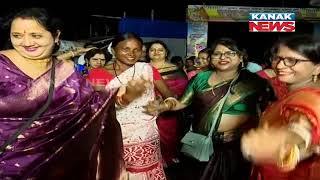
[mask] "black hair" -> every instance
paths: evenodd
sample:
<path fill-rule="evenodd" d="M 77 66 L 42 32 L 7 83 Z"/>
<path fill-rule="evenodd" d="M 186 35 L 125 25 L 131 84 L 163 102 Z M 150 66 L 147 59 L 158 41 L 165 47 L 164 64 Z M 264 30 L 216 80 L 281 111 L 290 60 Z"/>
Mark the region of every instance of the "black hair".
<path fill-rule="evenodd" d="M 271 49 L 271 55 L 275 55 L 278 51 L 280 46 L 285 46 L 294 51 L 307 58 L 315 64 L 320 64 L 320 39 L 317 38 L 311 35 L 305 34 L 301 34 L 303 35 L 295 35 L 291 36 L 281 39 L 277 42 L 275 44 Z"/>
<path fill-rule="evenodd" d="M 242 55 L 243 64 L 244 62 L 244 67 L 246 67 L 248 62 L 248 57 L 247 50 L 244 48 L 240 46 L 238 42 L 230 38 L 220 38 L 215 41 L 211 47 L 211 48 L 213 52 L 218 45 L 222 45 L 233 51 L 237 52 L 241 57 Z"/>
<path fill-rule="evenodd" d="M 10 23 L 11 24 L 14 19 L 21 18 L 26 19 L 26 18 L 35 20 L 40 24 L 48 31 L 52 34 L 53 37 L 55 37 L 59 34 L 58 33 L 62 28 L 62 23 L 60 20 L 60 19 L 53 17 L 53 16 L 47 9 L 43 8 L 25 8 L 15 14 L 11 20 Z M 53 51 L 54 54 L 59 48 L 59 44 L 55 44 Z"/>
<path fill-rule="evenodd" d="M 170 62 L 174 64 L 178 64 L 179 62 L 183 63 L 183 60 L 181 56 L 173 56 L 170 61 Z"/>
<path fill-rule="evenodd" d="M 132 32 L 129 32 L 115 36 L 115 38 L 113 39 L 111 47 L 114 49 L 119 43 L 125 40 L 130 39 L 134 39 L 138 40 L 141 45 L 141 49 L 142 48 L 143 42 L 143 40 L 136 34 Z"/>
<path fill-rule="evenodd" d="M 197 53 L 199 54 L 202 53 L 205 53 L 209 55 L 209 57 L 212 53 L 212 49 L 209 48 L 205 48 L 201 50 Z"/>
<path fill-rule="evenodd" d="M 170 51 L 168 47 L 165 43 L 166 42 L 164 42 L 160 40 L 157 40 L 149 42 L 148 46 L 146 50 L 147 55 L 147 59 L 151 60 L 150 59 L 150 58 L 148 54 L 149 54 L 149 51 L 152 45 L 155 44 L 160 44 L 165 49 L 166 53 L 166 59 L 169 57 L 170 53 Z"/>
<path fill-rule="evenodd" d="M 112 55 L 108 52 L 102 49 L 95 48 L 93 49 L 92 49 L 85 53 L 84 57 L 86 61 L 87 62 L 89 63 L 90 58 L 91 58 L 97 54 L 103 54 L 105 57 L 106 61 L 105 61 L 106 63 L 112 59 Z"/>

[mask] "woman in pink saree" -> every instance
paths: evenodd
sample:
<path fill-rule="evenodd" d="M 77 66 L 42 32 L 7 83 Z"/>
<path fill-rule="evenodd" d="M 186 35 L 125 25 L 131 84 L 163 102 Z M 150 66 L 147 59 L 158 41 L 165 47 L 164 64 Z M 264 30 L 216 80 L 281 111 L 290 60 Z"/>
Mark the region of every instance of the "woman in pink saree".
<path fill-rule="evenodd" d="M 157 41 L 150 42 L 149 47 L 147 50 L 151 65 L 159 71 L 162 77 L 165 81 L 167 85 L 174 94 L 178 97 L 182 95 L 188 83 L 188 79 L 184 72 L 175 65 L 166 61 L 169 54 L 169 50 L 165 43 L 161 41 L 157 40 Z M 165 165 L 170 165 L 178 161 L 177 156 L 179 148 L 180 139 L 182 126 L 179 122 L 179 118 L 183 114 L 180 112 L 168 112 L 159 116 L 157 120 L 157 124 L 160 132 L 161 150 Z M 160 92 L 156 90 L 158 96 L 165 98 Z"/>
<path fill-rule="evenodd" d="M 45 9 L 37 8 L 31 8 L 20 11 L 12 20 L 10 34 L 12 44 L 14 49 L 0 51 L 0 146 L 3 146 L 12 135 L 33 116 L 35 112 L 45 104 L 48 94 L 51 74 L 55 68 L 54 86 L 52 100 L 45 112 L 36 119 L 26 130 L 22 131 L 12 143 L 8 144 L 0 155 L 0 179 L 89 179 L 119 179 L 121 162 L 121 133 L 118 125 L 114 118 L 114 109 L 108 107 L 112 102 L 112 91 L 98 95 L 82 76 L 76 72 L 72 63 L 66 60 L 57 60 L 53 55 L 55 44 L 59 42 L 59 27 L 55 18 L 49 18 L 49 14 Z M 99 167 L 97 162 L 99 159 Z"/>
<path fill-rule="evenodd" d="M 275 45 L 272 60 L 275 65 L 275 71 L 278 79 L 283 82 L 288 86 L 289 92 L 269 106 L 260 119 L 260 124 L 258 128 L 247 133 L 242 139 L 242 149 L 244 156 L 255 163 L 252 173 L 252 180 L 316 180 L 320 179 L 320 160 L 319 155 L 320 151 L 320 84 L 318 78 L 320 71 L 320 41 L 310 36 L 305 35 L 301 36 L 295 36 L 281 41 Z"/>

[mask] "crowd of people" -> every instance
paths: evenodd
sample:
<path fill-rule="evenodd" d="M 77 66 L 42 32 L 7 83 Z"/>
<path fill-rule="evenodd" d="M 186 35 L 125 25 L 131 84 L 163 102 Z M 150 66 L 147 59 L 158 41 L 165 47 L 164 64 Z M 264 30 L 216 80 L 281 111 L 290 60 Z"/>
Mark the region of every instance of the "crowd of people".
<path fill-rule="evenodd" d="M 270 49 L 270 66 L 264 67 L 251 63 L 246 49 L 233 39 L 221 37 L 194 56 L 184 60 L 180 57 L 173 57 L 169 61 L 170 51 L 165 43 L 159 40 L 145 43 L 137 34 L 129 32 L 115 36 L 110 46 L 112 50 L 94 47 L 84 47 L 57 55 L 61 33 L 61 25 L 59 20 L 51 16 L 47 10 L 42 8 L 28 8 L 17 13 L 10 22 L 10 39 L 13 49 L 0 50 L 0 179 L 47 179 L 152 180 L 173 179 L 200 180 L 299 180 L 304 179 L 319 180 L 320 154 L 320 84 L 318 78 L 320 71 L 320 40 L 310 35 L 295 35 L 281 39 Z M 213 150 L 207 160 L 200 160 L 181 151 L 182 141 L 188 132 L 209 137 Z M 82 55 L 83 60 L 77 59 Z"/>

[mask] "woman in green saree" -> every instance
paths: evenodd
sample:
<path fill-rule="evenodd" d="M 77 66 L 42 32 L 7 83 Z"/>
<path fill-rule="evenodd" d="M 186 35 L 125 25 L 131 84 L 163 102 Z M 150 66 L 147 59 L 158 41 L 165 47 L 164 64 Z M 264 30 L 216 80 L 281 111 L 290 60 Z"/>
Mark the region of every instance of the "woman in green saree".
<path fill-rule="evenodd" d="M 223 38 L 217 40 L 212 47 L 213 51 L 210 56 L 210 60 L 213 70 L 202 72 L 190 81 L 184 95 L 178 100 L 174 98 L 168 98 L 159 104 L 159 102 L 150 102 L 145 108 L 148 113 L 155 114 L 167 111 L 173 111 L 183 109 L 192 103 L 197 109 L 194 110 L 195 117 L 192 126 L 193 131 L 204 135 L 208 134 L 212 125 L 214 125 L 213 138 L 214 153 L 208 162 L 200 162 L 194 159 L 186 158 L 186 167 L 183 167 L 183 175 L 182 179 L 216 179 L 223 180 L 248 179 L 250 172 L 250 164 L 243 159 L 240 149 L 240 137 L 243 131 L 256 124 L 257 106 L 260 97 L 268 85 L 264 80 L 242 68 L 246 66 L 247 59 L 247 55 L 244 49 L 239 48 L 236 42 L 231 39 Z M 230 86 L 230 91 L 223 106 L 221 118 L 216 122 L 212 122 L 213 116 L 221 116 L 216 112 L 215 107 L 219 101 L 223 97 L 227 94 Z"/>

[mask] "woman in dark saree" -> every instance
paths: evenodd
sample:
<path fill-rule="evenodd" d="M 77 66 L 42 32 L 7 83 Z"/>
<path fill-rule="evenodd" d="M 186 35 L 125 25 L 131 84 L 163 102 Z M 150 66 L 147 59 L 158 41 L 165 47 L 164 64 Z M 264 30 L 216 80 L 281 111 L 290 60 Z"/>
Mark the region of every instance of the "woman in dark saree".
<path fill-rule="evenodd" d="M 256 125 L 256 106 L 258 102 L 258 98 L 267 86 L 263 79 L 243 69 L 245 67 L 247 56 L 244 50 L 239 47 L 235 41 L 223 38 L 216 41 L 213 46 L 213 52 L 210 56 L 210 64 L 215 69 L 206 71 L 200 73 L 190 81 L 182 97 L 178 100 L 174 98 L 168 98 L 160 103 L 160 107 L 156 102 L 151 102 L 146 107 L 146 111 L 152 114 L 167 111 L 173 111 L 183 109 L 193 103 L 198 109 L 194 110 L 194 120 L 192 123 L 192 131 L 205 135 L 209 133 L 211 126 L 215 127 L 213 133 L 212 137 L 214 153 L 208 162 L 200 162 L 189 157 L 182 158 L 182 175 L 180 179 L 196 180 L 201 179 L 228 180 L 241 179 L 245 180 L 249 178 L 250 169 L 250 165 L 243 157 L 240 150 L 240 139 L 241 133 L 250 127 Z M 228 95 L 221 111 L 221 116 L 216 122 L 212 122 L 215 116 L 220 116 L 217 111 L 219 102 L 227 93 L 230 87 L 230 92 Z"/>
<path fill-rule="evenodd" d="M 0 147 L 44 105 L 47 101 L 51 74 L 55 68 L 54 87 L 52 101 L 44 113 L 39 117 L 25 130 L 18 134 L 17 138 L 0 154 L 0 179 L 119 179 L 121 162 L 121 134 L 118 123 L 113 120 L 114 110 L 108 106 L 113 103 L 113 92 L 108 92 L 104 94 L 97 94 L 85 79 L 75 71 L 74 66 L 70 61 L 57 59 L 52 55 L 60 34 L 58 21 L 54 18 L 49 18 L 49 14 L 45 9 L 37 8 L 31 8 L 20 11 L 12 20 L 10 34 L 13 49 L 0 52 Z M 108 155 L 113 152 L 113 156 Z"/>

